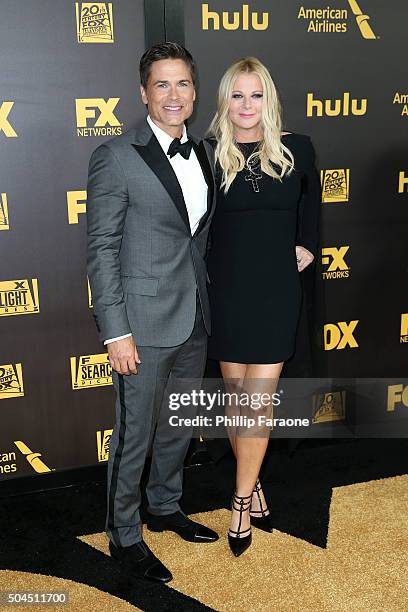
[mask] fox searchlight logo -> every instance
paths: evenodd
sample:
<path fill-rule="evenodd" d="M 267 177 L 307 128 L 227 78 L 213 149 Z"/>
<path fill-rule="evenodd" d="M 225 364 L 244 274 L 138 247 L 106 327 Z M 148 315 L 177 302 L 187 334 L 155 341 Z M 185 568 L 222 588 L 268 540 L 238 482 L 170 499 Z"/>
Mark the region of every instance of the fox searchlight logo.
<path fill-rule="evenodd" d="M 70 357 L 71 369 L 72 390 L 79 390 L 92 387 L 112 385 L 112 370 L 109 362 L 107 353 L 75 357 Z"/>
<path fill-rule="evenodd" d="M 37 279 L 32 279 L 31 282 L 26 278 L 21 280 L 16 280 L 0 281 L 0 316 L 8 316 L 39 313 L 40 309 L 39 306 L 38 283 Z"/>
<path fill-rule="evenodd" d="M 76 2 L 76 14 L 77 36 L 78 43 L 114 43 L 112 3 L 100 2 Z"/>

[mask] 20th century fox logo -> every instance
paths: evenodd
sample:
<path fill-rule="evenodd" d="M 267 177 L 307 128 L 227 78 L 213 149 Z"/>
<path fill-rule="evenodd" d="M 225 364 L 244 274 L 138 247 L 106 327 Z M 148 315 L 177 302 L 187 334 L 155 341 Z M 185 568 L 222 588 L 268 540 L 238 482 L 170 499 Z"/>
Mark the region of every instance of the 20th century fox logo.
<path fill-rule="evenodd" d="M 102 2 L 76 2 L 76 9 L 77 39 L 79 43 L 114 43 L 113 24 L 112 3 Z"/>
<path fill-rule="evenodd" d="M 349 198 L 349 187 L 350 173 L 349 169 L 343 168 L 338 169 L 329 169 L 321 170 L 320 176 L 322 187 L 322 203 L 348 202 Z"/>
<path fill-rule="evenodd" d="M 109 446 L 111 437 L 113 430 L 109 429 L 110 430 L 96 431 L 97 443 L 98 461 L 101 462 L 108 461 L 109 455 Z"/>
<path fill-rule="evenodd" d="M 72 389 L 77 390 L 99 386 L 112 385 L 112 370 L 108 358 L 108 353 L 91 355 L 70 358 L 71 368 L 71 373 Z"/>
<path fill-rule="evenodd" d="M 19 280 L 14 280 L 0 281 L 0 316 L 9 316 L 25 314 L 32 314 L 40 312 L 39 304 L 38 283 L 37 279 L 21 279 Z"/>
<path fill-rule="evenodd" d="M 8 208 L 7 195 L 6 193 L 0 193 L 0 230 L 8 230 L 10 229 Z"/>
<path fill-rule="evenodd" d="M 345 419 L 345 391 L 339 391 L 337 392 L 333 392 L 318 394 L 313 397 L 313 415 L 312 422 L 315 424 L 319 423 L 336 421 Z"/>
<path fill-rule="evenodd" d="M 77 135 L 81 137 L 98 136 L 114 136 L 122 134 L 124 124 L 119 121 L 114 112 L 120 98 L 110 98 L 106 100 L 102 98 L 90 98 L 88 99 L 75 99 L 76 111 Z"/>

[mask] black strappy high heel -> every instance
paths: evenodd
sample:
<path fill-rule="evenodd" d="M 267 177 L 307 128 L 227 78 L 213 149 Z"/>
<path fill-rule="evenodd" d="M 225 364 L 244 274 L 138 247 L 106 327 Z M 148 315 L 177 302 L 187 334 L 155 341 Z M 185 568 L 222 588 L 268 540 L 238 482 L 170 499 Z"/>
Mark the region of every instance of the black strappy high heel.
<path fill-rule="evenodd" d="M 251 544 L 252 538 L 251 527 L 242 531 L 240 530 L 241 526 L 243 513 L 249 509 L 251 503 L 252 495 L 242 497 L 234 493 L 231 504 L 231 508 L 240 512 L 238 528 L 237 531 L 229 529 L 228 538 L 229 545 L 231 550 L 236 557 L 240 556 Z M 233 536 L 229 534 L 235 534 Z"/>
<path fill-rule="evenodd" d="M 251 525 L 261 530 L 271 533 L 273 532 L 272 520 L 271 519 L 271 514 L 266 514 L 269 508 L 263 508 L 260 492 L 263 489 L 260 482 L 258 478 L 257 480 L 252 494 L 257 494 L 259 503 L 261 509 L 256 511 L 254 510 L 250 510 Z"/>

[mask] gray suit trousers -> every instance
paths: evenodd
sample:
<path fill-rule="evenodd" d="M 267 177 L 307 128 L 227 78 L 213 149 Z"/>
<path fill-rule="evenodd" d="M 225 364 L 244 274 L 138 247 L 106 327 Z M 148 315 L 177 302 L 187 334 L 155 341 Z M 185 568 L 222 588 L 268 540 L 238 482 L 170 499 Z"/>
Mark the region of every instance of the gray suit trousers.
<path fill-rule="evenodd" d="M 141 500 L 140 481 L 148 450 L 152 444 L 152 458 L 150 474 L 146 490 L 149 513 L 160 515 L 166 515 L 180 510 L 179 501 L 182 494 L 183 464 L 192 434 L 192 427 L 175 428 L 168 425 L 170 413 L 180 416 L 194 416 L 198 409 L 192 406 L 184 409 L 183 415 L 169 411 L 168 395 L 174 388 L 178 392 L 194 388 L 193 379 L 199 384 L 203 376 L 206 359 L 207 336 L 204 325 L 200 306 L 197 300 L 195 324 L 191 335 L 183 344 L 173 347 L 159 347 L 139 346 L 138 351 L 141 362 L 138 374 L 125 376 L 113 372 L 113 382 L 116 393 L 116 420 L 110 443 L 108 467 L 108 501 L 106 528 L 109 537 L 117 546 L 129 546 L 143 539 L 139 510 Z"/>

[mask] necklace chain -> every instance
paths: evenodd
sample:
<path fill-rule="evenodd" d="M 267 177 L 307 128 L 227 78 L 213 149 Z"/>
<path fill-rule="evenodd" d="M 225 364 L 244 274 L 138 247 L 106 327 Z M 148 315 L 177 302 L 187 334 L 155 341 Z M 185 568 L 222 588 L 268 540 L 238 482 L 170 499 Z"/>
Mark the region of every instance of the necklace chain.
<path fill-rule="evenodd" d="M 245 166 L 249 173 L 244 176 L 246 182 L 251 182 L 253 189 L 255 193 L 259 193 L 260 191 L 258 183 L 259 180 L 262 179 L 262 173 L 259 158 L 251 161 L 250 162 L 249 157 L 245 161 Z"/>

